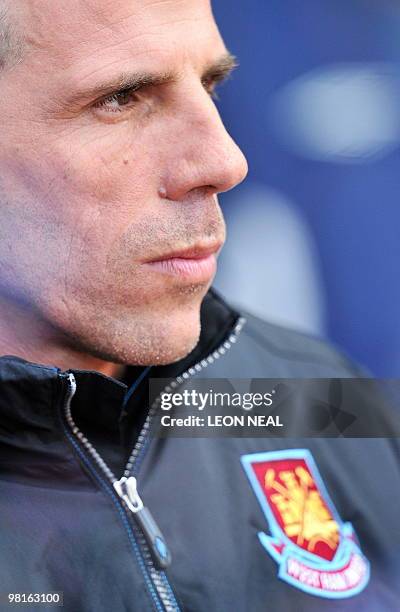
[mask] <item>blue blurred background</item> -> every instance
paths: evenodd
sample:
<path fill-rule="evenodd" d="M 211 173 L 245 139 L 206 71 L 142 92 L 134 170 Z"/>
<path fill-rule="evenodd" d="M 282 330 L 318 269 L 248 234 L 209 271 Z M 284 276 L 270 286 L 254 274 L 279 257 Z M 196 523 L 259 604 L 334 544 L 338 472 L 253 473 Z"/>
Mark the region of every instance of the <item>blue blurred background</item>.
<path fill-rule="evenodd" d="M 220 268 L 215 284 L 230 300 L 265 318 L 328 338 L 377 376 L 400 377 L 400 328 L 398 321 L 400 290 L 398 275 L 400 260 L 400 208 L 398 203 L 400 179 L 400 4 L 395 0 L 214 0 L 214 13 L 228 47 L 239 59 L 240 67 L 221 90 L 218 105 L 227 128 L 246 154 L 250 169 L 247 181 L 239 188 L 220 197 L 228 223 L 228 240 L 220 260 Z"/>

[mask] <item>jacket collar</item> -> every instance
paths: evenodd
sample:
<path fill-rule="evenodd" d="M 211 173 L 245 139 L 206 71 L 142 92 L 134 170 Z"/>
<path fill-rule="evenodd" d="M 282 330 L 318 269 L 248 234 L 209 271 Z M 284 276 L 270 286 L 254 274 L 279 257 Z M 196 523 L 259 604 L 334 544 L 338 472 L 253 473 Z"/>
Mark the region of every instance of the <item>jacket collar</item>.
<path fill-rule="evenodd" d="M 176 377 L 204 358 L 219 346 L 231 331 L 239 315 L 220 298 L 214 290 L 210 290 L 204 300 L 201 309 L 201 333 L 199 341 L 194 350 L 186 357 L 175 364 L 153 367 L 148 371 L 141 367 L 128 367 L 123 382 L 92 371 L 73 370 L 77 383 L 77 390 L 73 403 L 73 413 L 74 419 L 79 428 L 86 432 L 107 432 L 107 436 L 120 438 L 124 445 L 129 446 L 138 434 L 147 413 L 149 386 L 149 378 L 172 378 Z M 42 365 L 31 363 L 14 356 L 0 357 L 0 442 L 12 434 L 19 436 L 22 445 L 23 431 L 29 436 L 34 430 L 38 436 L 44 439 L 60 429 L 58 411 L 63 399 L 63 386 L 60 379 L 60 370 L 50 365 Z M 127 392 L 137 383 L 133 395 Z M 126 403 L 127 393 L 130 399 Z"/>

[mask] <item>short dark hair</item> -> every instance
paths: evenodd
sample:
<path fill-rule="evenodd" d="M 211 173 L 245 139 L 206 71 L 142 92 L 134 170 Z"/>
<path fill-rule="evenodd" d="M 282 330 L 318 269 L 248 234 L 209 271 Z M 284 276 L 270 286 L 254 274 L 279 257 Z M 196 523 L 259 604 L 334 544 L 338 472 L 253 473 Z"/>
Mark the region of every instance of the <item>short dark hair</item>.
<path fill-rule="evenodd" d="M 11 66 L 20 60 L 22 52 L 22 40 L 18 33 L 12 18 L 9 13 L 8 3 L 7 0 L 0 0 L 0 70 Z"/>

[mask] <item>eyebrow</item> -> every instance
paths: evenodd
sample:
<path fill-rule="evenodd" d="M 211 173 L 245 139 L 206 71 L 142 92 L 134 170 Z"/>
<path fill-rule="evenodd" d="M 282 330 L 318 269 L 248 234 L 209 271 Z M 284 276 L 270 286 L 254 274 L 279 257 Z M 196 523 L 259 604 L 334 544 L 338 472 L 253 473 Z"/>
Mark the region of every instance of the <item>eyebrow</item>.
<path fill-rule="evenodd" d="M 158 86 L 170 82 L 176 82 L 182 76 L 174 72 L 148 73 L 150 72 L 137 72 L 135 73 L 121 73 L 116 77 L 107 81 L 103 81 L 88 89 L 75 93 L 69 98 L 68 102 L 72 104 L 81 102 L 98 100 L 118 92 L 139 90 L 144 87 L 153 86 Z M 214 79 L 217 83 L 225 80 L 238 65 L 236 57 L 228 52 L 219 58 L 206 67 L 201 76 L 201 81 Z"/>

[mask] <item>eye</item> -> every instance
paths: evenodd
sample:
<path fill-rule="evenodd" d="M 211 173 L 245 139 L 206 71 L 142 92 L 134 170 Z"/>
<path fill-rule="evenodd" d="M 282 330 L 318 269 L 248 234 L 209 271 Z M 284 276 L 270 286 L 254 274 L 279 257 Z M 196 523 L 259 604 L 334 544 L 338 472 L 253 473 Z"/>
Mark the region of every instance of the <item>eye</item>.
<path fill-rule="evenodd" d="M 219 99 L 217 91 L 217 88 L 220 82 L 219 80 L 214 77 L 209 77 L 211 78 L 203 79 L 202 82 L 204 88 L 210 96 L 212 98 L 215 100 Z"/>
<path fill-rule="evenodd" d="M 100 109 L 106 111 L 106 112 L 119 113 L 133 106 L 136 101 L 135 94 L 135 90 L 131 89 L 125 89 L 127 90 L 122 90 L 100 100 L 94 104 L 94 108 Z"/>

